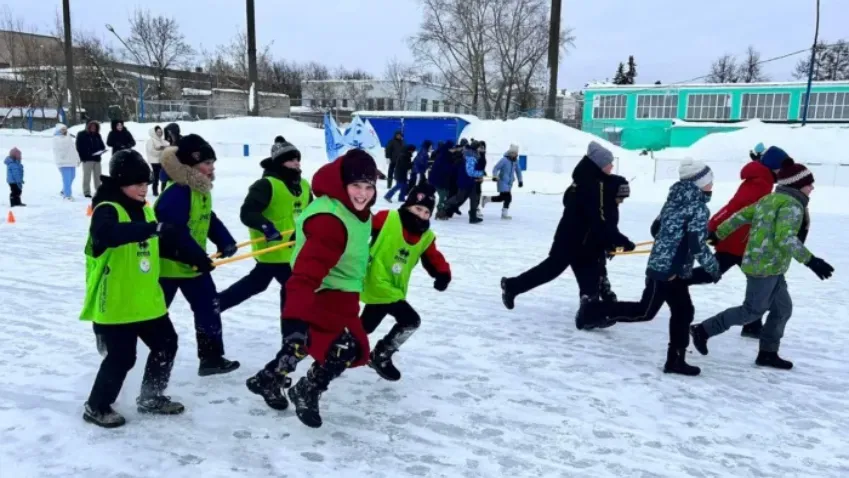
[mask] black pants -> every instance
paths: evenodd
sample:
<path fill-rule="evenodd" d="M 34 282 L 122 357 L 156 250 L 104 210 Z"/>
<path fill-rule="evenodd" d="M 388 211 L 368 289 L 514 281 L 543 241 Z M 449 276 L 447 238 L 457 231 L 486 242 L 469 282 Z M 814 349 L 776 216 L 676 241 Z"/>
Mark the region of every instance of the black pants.
<path fill-rule="evenodd" d="M 393 181 L 396 164 L 396 162 L 392 161 L 391 161 L 388 168 L 387 177 L 387 189 L 391 189 L 393 185 Z"/>
<path fill-rule="evenodd" d="M 88 400 L 89 405 L 96 410 L 103 410 L 110 406 L 117 398 L 127 374 L 135 366 L 137 341 L 140 338 L 150 350 L 146 364 L 141 387 L 141 397 L 147 397 L 161 395 L 167 387 L 178 347 L 178 337 L 169 316 L 166 315 L 158 319 L 128 324 L 112 325 L 94 324 L 95 334 L 100 335 L 106 347 L 107 353 L 101 364 Z"/>
<path fill-rule="evenodd" d="M 152 170 L 152 175 L 151 180 L 152 188 L 154 196 L 159 195 L 160 174 L 162 169 L 161 164 L 157 163 L 151 164 Z"/>
<path fill-rule="evenodd" d="M 458 189 L 457 193 L 446 201 L 446 211 L 449 216 L 457 213 L 464 202 L 468 199 L 470 203 L 469 215 L 470 219 L 477 217 L 477 210 L 480 201 L 480 197 L 477 193 L 475 186 L 470 186 L 470 187 Z"/>
<path fill-rule="evenodd" d="M 289 263 L 265 263 L 257 262 L 250 273 L 219 294 L 219 309 L 221 313 L 266 290 L 274 279 L 280 284 L 280 311 L 282 311 L 286 301 L 286 283 L 291 275 L 291 268 Z"/>
<path fill-rule="evenodd" d="M 508 210 L 512 202 L 512 192 L 500 192 L 498 195 L 491 198 L 490 201 L 496 203 L 503 202 L 503 208 Z"/>
<path fill-rule="evenodd" d="M 606 266 L 607 259 L 606 255 L 600 258 L 599 265 L 599 271 L 600 275 L 599 280 L 599 299 L 603 301 L 614 302 L 618 300 L 616 295 L 613 291 L 610 283 Z"/>
<path fill-rule="evenodd" d="M 660 281 L 646 278 L 646 286 L 639 302 L 615 302 L 611 303 L 595 302 L 588 305 L 587 314 L 591 317 L 606 317 L 621 322 L 645 322 L 653 319 L 664 304 L 668 305 L 670 310 L 669 333 L 669 343 L 671 347 L 678 349 L 685 349 L 689 344 L 689 326 L 693 321 L 695 312 L 689 291 L 689 285 L 687 281 L 678 279 L 667 281 Z"/>
<path fill-rule="evenodd" d="M 22 187 L 17 184 L 9 184 L 10 190 L 10 206 L 13 207 L 22 205 L 21 197 L 22 193 Z"/>
<path fill-rule="evenodd" d="M 557 278 L 571 266 L 579 287 L 579 296 L 596 297 L 599 293 L 600 279 L 602 275 L 602 269 L 598 260 L 579 260 L 569 257 L 566 253 L 552 251 L 547 258 L 540 263 L 516 277 L 507 279 L 507 287 L 510 292 L 516 295 L 523 294 Z"/>
<path fill-rule="evenodd" d="M 719 265 L 720 274 L 723 275 L 734 266 L 740 266 L 742 262 L 742 257 L 725 252 L 717 252 L 715 256 Z M 713 284 L 713 279 L 707 271 L 702 267 L 698 267 L 693 270 L 692 276 L 689 280 L 690 285 Z"/>
<path fill-rule="evenodd" d="M 383 347 L 389 350 L 395 351 L 420 327 L 421 321 L 420 316 L 407 301 L 404 300 L 389 304 L 373 304 L 365 305 L 361 315 L 361 320 L 366 333 L 370 334 L 375 331 L 387 314 L 395 318 L 396 323 L 385 337 L 374 348 Z"/>
<path fill-rule="evenodd" d="M 167 306 L 170 308 L 178 290 L 182 292 L 183 296 L 189 304 L 194 316 L 198 351 L 198 359 L 203 360 L 213 360 L 221 358 L 225 355 L 222 333 L 222 322 L 219 308 L 216 287 L 209 273 L 192 278 L 182 279 L 160 278 L 160 284 L 163 290 Z"/>

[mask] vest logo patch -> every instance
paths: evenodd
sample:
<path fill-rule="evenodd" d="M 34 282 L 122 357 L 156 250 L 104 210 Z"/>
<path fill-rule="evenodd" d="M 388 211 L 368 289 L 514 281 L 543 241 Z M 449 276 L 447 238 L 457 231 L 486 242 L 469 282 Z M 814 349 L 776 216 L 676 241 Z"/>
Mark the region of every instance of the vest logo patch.
<path fill-rule="evenodd" d="M 296 216 L 297 215 L 301 214 L 303 210 L 303 204 L 301 200 L 295 200 L 293 204 L 293 212 Z"/>
<path fill-rule="evenodd" d="M 407 248 L 402 248 L 397 253 L 394 258 L 395 262 L 392 267 L 392 273 L 396 275 L 401 274 L 403 270 L 409 259 L 410 252 Z"/>
<path fill-rule="evenodd" d="M 151 261 L 146 258 L 142 258 L 139 262 L 139 268 L 142 273 L 149 273 L 151 269 Z"/>

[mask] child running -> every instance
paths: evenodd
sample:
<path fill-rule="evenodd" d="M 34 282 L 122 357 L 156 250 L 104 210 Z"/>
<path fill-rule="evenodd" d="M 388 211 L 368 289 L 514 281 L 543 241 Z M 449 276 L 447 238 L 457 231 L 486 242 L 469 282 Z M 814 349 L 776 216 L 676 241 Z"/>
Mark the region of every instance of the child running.
<path fill-rule="evenodd" d="M 493 181 L 497 182 L 497 196 L 484 196 L 482 202 L 482 207 L 484 207 L 490 202 L 503 203 L 501 218 L 506 220 L 513 219 L 509 214 L 509 209 L 512 202 L 512 188 L 514 181 L 514 177 L 518 182 L 519 188 L 523 188 L 523 183 L 521 170 L 517 162 L 519 154 L 519 147 L 512 143 L 503 158 L 499 160 L 493 170 Z"/>
<path fill-rule="evenodd" d="M 434 288 L 439 291 L 446 290 L 451 280 L 450 266 L 436 246 L 434 233 L 430 228 L 430 219 L 436 203 L 436 190 L 427 183 L 413 187 L 404 204 L 396 211 L 379 211 L 372 220 L 372 243 L 370 253 L 370 263 L 361 300 L 365 305 L 360 318 L 368 335 L 375 331 L 386 315 L 395 317 L 396 323 L 385 337 L 376 344 L 371 354 L 370 366 L 383 378 L 390 381 L 400 380 L 401 374 L 392 362 L 392 357 L 420 326 L 420 316 L 406 300 L 410 278 L 413 270 L 420 259 L 424 268 L 434 279 Z"/>

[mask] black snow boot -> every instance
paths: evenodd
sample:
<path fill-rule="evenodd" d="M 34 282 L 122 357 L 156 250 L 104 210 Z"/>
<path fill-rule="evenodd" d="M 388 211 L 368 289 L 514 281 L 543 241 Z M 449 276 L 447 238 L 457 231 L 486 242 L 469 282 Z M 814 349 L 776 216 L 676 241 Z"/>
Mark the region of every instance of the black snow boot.
<path fill-rule="evenodd" d="M 667 353 L 667 359 L 663 369 L 664 373 L 671 373 L 689 376 L 695 376 L 699 375 L 701 371 L 699 367 L 687 364 L 685 360 L 686 354 L 686 349 L 677 349 L 669 346 Z"/>
<path fill-rule="evenodd" d="M 236 370 L 240 367 L 240 362 L 229 360 L 223 357 L 220 357 L 212 359 L 201 359 L 199 366 L 198 373 L 199 376 L 206 376 L 218 374 L 224 374 L 232 372 Z"/>
<path fill-rule="evenodd" d="M 382 340 L 377 343 L 370 356 L 369 366 L 377 372 L 383 379 L 390 381 L 397 381 L 401 379 L 401 373 L 394 365 L 392 361 L 392 355 L 397 351 L 391 349 L 384 344 L 386 343 Z"/>
<path fill-rule="evenodd" d="M 281 411 L 287 409 L 289 404 L 283 391 L 284 388 L 288 388 L 291 384 L 291 379 L 287 376 L 280 377 L 273 372 L 263 369 L 254 376 L 246 380 L 246 387 L 253 393 L 261 396 L 270 408 Z"/>
<path fill-rule="evenodd" d="M 598 302 L 598 299 L 591 299 L 587 296 L 582 296 L 579 309 L 575 316 L 575 325 L 578 330 L 590 330 L 598 328 L 607 328 L 613 326 L 616 322 L 606 317 L 595 317 L 592 310 L 591 310 L 593 302 Z"/>
<path fill-rule="evenodd" d="M 502 301 L 505 307 L 509 310 L 513 310 L 515 306 L 515 301 L 516 295 L 510 292 L 508 285 L 508 280 L 506 277 L 502 277 L 501 280 Z"/>
<path fill-rule="evenodd" d="M 175 415 L 183 413 L 185 409 L 184 405 L 178 402 L 172 401 L 169 396 L 161 395 L 152 395 L 154 396 L 140 397 L 137 398 L 137 409 L 139 413 L 165 415 Z"/>
<path fill-rule="evenodd" d="M 707 332 L 702 324 L 695 325 L 690 325 L 690 333 L 692 337 L 694 347 L 697 349 L 700 354 L 704 355 L 708 355 L 707 342 L 709 338 Z"/>
<path fill-rule="evenodd" d="M 741 336 L 750 338 L 759 339 L 763 325 L 760 319 L 743 326 L 741 332 Z"/>
<path fill-rule="evenodd" d="M 478 224 L 483 222 L 483 219 L 478 216 L 475 214 L 470 214 L 469 219 L 469 223 L 472 224 Z"/>
<path fill-rule="evenodd" d="M 126 422 L 125 418 L 114 410 L 110 405 L 101 410 L 93 409 L 86 401 L 84 408 L 83 419 L 88 422 L 104 428 L 116 428 L 125 424 Z"/>
<path fill-rule="evenodd" d="M 310 376 L 313 369 L 311 368 L 306 377 L 302 377 L 295 386 L 288 389 L 288 396 L 296 410 L 296 414 L 301 422 L 305 425 L 312 428 L 318 428 L 322 426 L 322 419 L 320 415 L 319 404 L 319 400 L 322 393 L 327 387 L 322 388 Z"/>
<path fill-rule="evenodd" d="M 773 352 L 759 351 L 758 355 L 755 362 L 758 366 L 770 367 L 782 370 L 789 370 L 793 368 L 793 364 L 791 361 L 785 360 L 778 356 L 778 352 Z"/>

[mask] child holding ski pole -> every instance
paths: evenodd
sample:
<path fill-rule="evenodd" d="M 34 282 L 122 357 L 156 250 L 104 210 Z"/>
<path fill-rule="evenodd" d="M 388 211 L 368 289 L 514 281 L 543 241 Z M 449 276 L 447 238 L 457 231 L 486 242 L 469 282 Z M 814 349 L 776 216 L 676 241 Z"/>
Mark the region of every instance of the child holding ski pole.
<path fill-rule="evenodd" d="M 386 315 L 394 316 L 396 323 L 388 334 L 376 344 L 371 354 L 370 366 L 383 378 L 390 381 L 398 381 L 402 376 L 392 362 L 392 357 L 420 326 L 420 316 L 406 300 L 409 281 L 413 270 L 420 259 L 424 268 L 434 279 L 434 288 L 439 291 L 445 291 L 451 280 L 450 266 L 436 246 L 434 233 L 430 228 L 430 219 L 436 203 L 436 189 L 426 183 L 417 186 L 411 190 L 404 204 L 396 211 L 379 211 L 372 220 L 372 238 L 370 254 L 371 259 L 361 299 L 365 306 L 360 317 L 365 331 L 370 334 L 375 331 Z"/>

